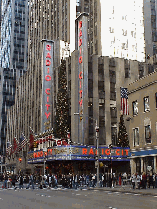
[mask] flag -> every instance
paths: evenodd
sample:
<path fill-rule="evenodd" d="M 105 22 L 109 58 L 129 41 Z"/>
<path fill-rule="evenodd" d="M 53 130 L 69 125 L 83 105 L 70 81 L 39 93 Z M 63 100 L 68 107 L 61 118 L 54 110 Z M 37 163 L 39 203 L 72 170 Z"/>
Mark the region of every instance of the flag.
<path fill-rule="evenodd" d="M 29 143 L 29 149 L 30 151 L 33 147 L 34 143 L 34 137 L 32 129 L 30 132 Z"/>
<path fill-rule="evenodd" d="M 68 143 L 66 139 L 62 139 L 62 145 L 68 145 Z"/>
<path fill-rule="evenodd" d="M 23 149 L 27 143 L 27 140 L 23 133 L 22 134 L 19 140 L 19 151 Z"/>
<path fill-rule="evenodd" d="M 6 155 L 9 155 L 11 148 L 11 144 L 8 140 L 6 150 Z"/>
<path fill-rule="evenodd" d="M 13 148 L 12 153 L 17 153 L 18 151 L 18 146 L 19 144 L 16 138 L 16 136 L 13 141 Z"/>
<path fill-rule="evenodd" d="M 121 87 L 121 110 L 123 115 L 129 115 L 129 111 L 128 96 L 128 89 L 126 88 Z"/>

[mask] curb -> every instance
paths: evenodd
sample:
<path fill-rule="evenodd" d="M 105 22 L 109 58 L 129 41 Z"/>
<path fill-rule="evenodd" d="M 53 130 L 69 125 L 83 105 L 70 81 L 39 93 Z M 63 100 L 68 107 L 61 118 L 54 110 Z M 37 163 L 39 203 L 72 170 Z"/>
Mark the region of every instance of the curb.
<path fill-rule="evenodd" d="M 107 188 L 109 189 L 105 188 L 107 189 L 101 188 L 95 188 L 91 189 L 88 190 L 97 190 L 101 191 L 114 192 L 129 193 L 135 194 L 146 195 L 157 196 L 157 190 L 156 193 L 148 192 L 140 192 L 139 190 L 135 191 L 137 190 L 134 191 L 123 188 L 124 189 L 119 188 L 121 189 L 113 189 Z"/>

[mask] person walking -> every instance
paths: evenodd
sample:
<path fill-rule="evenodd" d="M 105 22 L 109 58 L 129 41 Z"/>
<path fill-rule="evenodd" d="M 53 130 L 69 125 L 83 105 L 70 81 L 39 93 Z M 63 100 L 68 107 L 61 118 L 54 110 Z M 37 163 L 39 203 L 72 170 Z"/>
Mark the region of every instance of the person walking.
<path fill-rule="evenodd" d="M 121 179 L 122 177 L 120 172 L 119 177 L 119 184 L 121 187 Z"/>
<path fill-rule="evenodd" d="M 12 176 L 12 185 L 15 189 L 16 178 L 14 174 Z"/>
<path fill-rule="evenodd" d="M 153 176 L 151 172 L 149 175 L 149 179 L 148 186 L 150 189 L 150 185 L 151 187 L 152 185 L 154 190 L 153 180 Z"/>
<path fill-rule="evenodd" d="M 4 180 L 4 188 L 7 188 L 8 177 L 7 173 L 5 173 Z"/>
<path fill-rule="evenodd" d="M 134 173 L 133 172 L 131 179 L 132 181 L 133 189 L 135 189 L 135 185 L 136 177 Z"/>
<path fill-rule="evenodd" d="M 74 179 L 75 189 L 77 189 L 78 185 L 78 176 L 76 174 Z"/>
<path fill-rule="evenodd" d="M 34 188 L 34 179 L 33 174 L 30 174 L 29 179 L 29 183 L 27 187 L 28 190 L 31 184 L 32 188 L 33 190 Z"/>
<path fill-rule="evenodd" d="M 32 189 L 34 189 L 34 179 L 33 172 L 30 176 L 31 186 L 32 184 Z"/>
<path fill-rule="evenodd" d="M 22 173 L 19 178 L 19 189 L 21 189 L 22 188 L 23 190 L 23 178 Z"/>
<path fill-rule="evenodd" d="M 140 188 L 141 178 L 139 174 L 137 172 L 137 178 L 136 176 L 137 182 L 137 186 L 139 190 Z"/>
<path fill-rule="evenodd" d="M 142 179 L 143 184 L 143 188 L 146 189 L 147 177 L 145 173 L 146 172 L 143 172 Z"/>

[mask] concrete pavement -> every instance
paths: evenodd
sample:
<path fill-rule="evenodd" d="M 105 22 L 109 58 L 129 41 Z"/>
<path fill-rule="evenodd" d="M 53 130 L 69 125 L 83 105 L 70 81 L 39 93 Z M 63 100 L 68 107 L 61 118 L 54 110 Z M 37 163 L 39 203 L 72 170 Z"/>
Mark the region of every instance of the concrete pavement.
<path fill-rule="evenodd" d="M 94 189 L 106 191 L 115 192 L 130 193 L 139 194 L 146 195 L 150 195 L 157 196 L 157 188 L 152 189 L 154 188 L 153 187 L 145 189 L 134 189 L 133 190 L 132 185 L 124 185 L 120 186 L 118 185 L 113 188 L 107 187 L 99 187 L 101 188 L 94 187 Z M 93 189 L 91 188 L 90 188 L 91 190 Z"/>

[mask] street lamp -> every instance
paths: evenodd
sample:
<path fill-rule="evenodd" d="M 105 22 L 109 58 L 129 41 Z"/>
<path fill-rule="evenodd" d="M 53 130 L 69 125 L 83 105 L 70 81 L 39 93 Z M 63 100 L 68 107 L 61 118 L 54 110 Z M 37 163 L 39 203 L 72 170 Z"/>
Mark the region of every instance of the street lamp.
<path fill-rule="evenodd" d="M 45 152 L 47 152 L 47 148 L 43 148 L 44 156 L 44 177 L 45 175 L 45 169 L 46 157 Z"/>
<path fill-rule="evenodd" d="M 97 154 L 95 159 L 96 161 L 95 162 L 95 166 L 97 169 L 97 185 L 95 186 L 100 187 L 99 176 L 99 136 L 98 138 L 99 127 L 97 125 L 97 119 L 95 119 L 91 117 L 88 117 L 91 119 L 95 121 L 95 125 L 96 139 L 96 146 Z"/>
<path fill-rule="evenodd" d="M 113 174 L 112 169 L 112 165 L 111 152 L 112 146 L 113 148 L 112 144 L 109 144 L 108 147 L 110 150 L 110 159 L 111 169 L 110 167 L 111 175 L 111 187 L 112 185 L 112 176 Z"/>
<path fill-rule="evenodd" d="M 99 127 L 97 125 L 97 120 L 95 120 L 96 122 L 95 130 L 96 132 L 96 143 L 97 155 L 96 159 L 97 171 L 97 187 L 101 186 L 100 185 L 99 178 L 99 136 L 98 138 Z"/>

